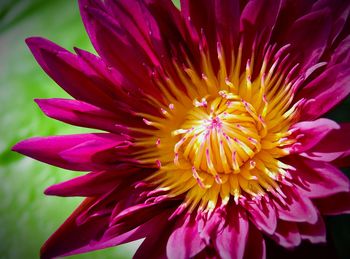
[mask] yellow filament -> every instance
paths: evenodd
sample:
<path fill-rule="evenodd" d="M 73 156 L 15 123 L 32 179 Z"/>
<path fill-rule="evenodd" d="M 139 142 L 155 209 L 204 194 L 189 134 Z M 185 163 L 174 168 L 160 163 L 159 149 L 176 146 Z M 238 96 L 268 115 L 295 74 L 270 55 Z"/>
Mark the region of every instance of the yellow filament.
<path fill-rule="evenodd" d="M 246 64 L 241 64 L 244 45 L 241 41 L 237 51 L 232 51 L 230 57 L 231 63 L 227 64 L 226 53 L 219 42 L 217 46 L 218 69 L 214 69 L 208 49 L 201 48 L 201 72 L 185 57 L 187 63 L 183 66 L 173 61 L 174 69 L 178 75 L 177 81 L 168 75 L 157 81 L 159 88 L 162 92 L 167 105 L 149 96 L 149 103 L 159 109 L 161 116 L 137 113 L 143 120 L 147 129 L 129 128 L 144 135 L 136 139 L 135 146 L 141 150 L 136 153 L 141 164 L 151 166 L 159 169 L 145 180 L 160 190 L 167 191 L 169 197 L 185 195 L 184 205 L 190 212 L 197 208 L 210 213 L 219 203 L 226 204 L 232 199 L 237 204 L 242 197 L 258 199 L 268 192 L 284 197 L 279 184 L 293 168 L 278 159 L 289 154 L 285 147 L 295 143 L 295 139 L 290 138 L 289 126 L 297 118 L 301 101 L 291 106 L 293 99 L 293 84 L 286 81 L 285 69 L 280 68 L 280 59 L 270 60 L 275 47 L 268 47 L 259 71 L 253 72 L 257 69 L 254 51 Z M 187 92 L 182 92 L 175 82 L 180 82 Z"/>

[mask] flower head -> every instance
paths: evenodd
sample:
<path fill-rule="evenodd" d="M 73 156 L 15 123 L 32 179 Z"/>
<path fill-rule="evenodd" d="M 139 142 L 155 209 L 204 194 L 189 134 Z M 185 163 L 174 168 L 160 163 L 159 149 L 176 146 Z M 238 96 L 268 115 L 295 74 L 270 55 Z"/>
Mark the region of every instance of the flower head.
<path fill-rule="evenodd" d="M 27 42 L 35 57 L 46 73 L 75 99 L 36 100 L 47 116 L 75 125 L 102 130 L 102 133 L 34 138 L 20 142 L 14 150 L 44 162 L 67 169 L 91 172 L 83 176 L 49 187 L 45 193 L 51 195 L 88 197 L 42 247 L 42 258 L 48 258 L 92 251 L 146 237 L 134 257 L 190 258 L 194 256 L 230 258 L 265 258 L 265 238 L 270 238 L 283 247 L 296 247 L 305 239 L 314 243 L 325 242 L 325 228 L 322 216 L 350 212 L 350 181 L 337 167 L 349 165 L 350 143 L 347 136 L 350 126 L 321 117 L 349 94 L 350 4 L 346 1 L 281 1 L 257 0 L 247 1 L 229 0 L 181 1 L 181 12 L 168 0 L 106 1 L 80 0 L 83 21 L 99 57 L 79 49 L 73 54 L 42 38 L 29 38 Z"/>

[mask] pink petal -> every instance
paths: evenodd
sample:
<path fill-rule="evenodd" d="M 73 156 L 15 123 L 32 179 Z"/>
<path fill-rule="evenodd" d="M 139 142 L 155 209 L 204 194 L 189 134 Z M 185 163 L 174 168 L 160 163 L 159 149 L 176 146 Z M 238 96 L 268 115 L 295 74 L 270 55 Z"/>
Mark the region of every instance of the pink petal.
<path fill-rule="evenodd" d="M 302 183 L 302 187 L 300 188 L 300 192 L 304 195 L 310 198 L 318 198 L 325 197 L 341 192 L 346 192 L 350 191 L 350 183 L 348 177 L 337 168 L 331 164 L 319 161 L 315 161 L 307 159 L 296 158 L 293 164 L 297 169 L 294 174 L 297 179 Z"/>
<path fill-rule="evenodd" d="M 167 257 L 176 259 L 185 258 L 183 259 L 192 257 L 197 254 L 204 249 L 205 245 L 204 241 L 200 238 L 197 224 L 194 218 L 190 214 L 186 214 L 181 220 L 180 218 L 177 223 L 168 240 L 166 249 Z"/>
<path fill-rule="evenodd" d="M 318 217 L 317 211 L 315 207 L 309 198 L 300 195 L 300 194 L 296 189 L 292 188 L 283 188 L 282 191 L 288 196 L 283 200 L 287 203 L 284 206 L 280 201 L 275 199 L 274 203 L 278 212 L 279 219 L 286 221 L 299 222 L 307 222 L 312 224 L 316 222 Z"/>
<path fill-rule="evenodd" d="M 298 140 L 298 145 L 293 146 L 292 149 L 293 152 L 300 153 L 308 150 L 318 144 L 323 138 L 327 136 L 328 133 L 335 129 L 339 129 L 341 127 L 337 123 L 328 119 L 323 118 L 313 121 L 308 121 L 300 122 L 294 125 L 293 124 L 293 129 L 297 129 L 296 135 L 299 135 Z"/>
<path fill-rule="evenodd" d="M 279 244 L 284 247 L 289 248 L 295 247 L 299 245 L 301 242 L 301 237 L 296 223 L 292 222 L 288 222 L 280 220 L 278 223 L 276 231 L 272 237 Z"/>
<path fill-rule="evenodd" d="M 263 200 L 255 202 L 254 201 L 245 203 L 245 208 L 246 206 L 247 210 L 251 215 L 250 220 L 255 224 L 257 228 L 263 231 L 268 234 L 273 234 L 276 228 L 277 224 L 277 218 L 276 211 L 275 207 L 273 203 L 269 201 L 265 201 L 263 198 Z"/>
<path fill-rule="evenodd" d="M 225 222 L 225 213 L 222 212 L 221 208 L 217 208 L 217 209 L 213 211 L 209 218 L 207 213 L 200 212 L 197 216 L 196 218 L 198 229 L 199 234 L 200 232 L 200 237 L 204 240 L 207 245 L 209 245 L 213 239 L 215 239 L 217 235 L 217 233 L 221 232 L 224 226 Z"/>
<path fill-rule="evenodd" d="M 236 211 L 230 215 L 227 220 L 227 224 L 222 231 L 218 233 L 215 239 L 215 243 L 216 249 L 221 258 L 227 259 L 230 258 L 235 259 L 239 259 L 243 258 L 248 237 L 248 233 L 249 223 L 247 216 L 242 212 Z"/>

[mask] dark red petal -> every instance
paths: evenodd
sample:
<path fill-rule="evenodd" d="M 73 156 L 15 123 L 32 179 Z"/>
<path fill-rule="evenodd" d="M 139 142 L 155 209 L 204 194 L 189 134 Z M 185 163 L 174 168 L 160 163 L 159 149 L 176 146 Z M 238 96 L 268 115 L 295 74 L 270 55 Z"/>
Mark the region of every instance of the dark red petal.
<path fill-rule="evenodd" d="M 76 196 L 89 197 L 102 195 L 110 191 L 117 186 L 118 186 L 123 177 L 127 177 L 139 169 L 131 168 L 127 165 L 121 164 L 118 170 L 112 171 L 107 171 L 93 172 L 70 180 L 57 184 L 51 186 L 45 190 L 45 194 L 49 195 L 64 196 Z"/>
<path fill-rule="evenodd" d="M 159 110 L 151 105 L 147 102 L 147 98 L 144 93 L 142 88 L 125 75 L 113 67 L 107 65 L 102 58 L 81 49 L 75 48 L 77 54 L 81 61 L 92 69 L 98 76 L 104 80 L 106 80 L 109 85 L 109 93 L 115 101 L 118 101 L 119 109 L 114 113 L 118 113 L 119 117 L 129 117 L 126 124 L 131 124 L 131 119 L 129 115 L 135 114 L 131 111 L 146 112 L 152 114 L 160 114 Z M 124 113 L 120 114 L 120 111 L 126 112 L 127 114 Z"/>
<path fill-rule="evenodd" d="M 108 149 L 121 147 L 125 149 L 125 145 L 129 143 L 125 137 L 107 133 L 97 133 L 95 134 L 82 134 L 61 136 L 43 137 L 37 137 L 25 140 L 15 145 L 12 149 L 15 151 L 43 162 L 67 169 L 81 171 L 88 171 L 99 167 L 103 167 L 103 159 L 94 156 L 100 152 Z M 113 149 L 114 153 L 116 156 L 116 161 L 121 158 L 117 156 L 117 149 Z M 107 155 L 105 158 L 109 158 Z"/>
<path fill-rule="evenodd" d="M 350 213 L 350 192 L 342 192 L 344 193 L 339 193 L 325 198 L 312 200 L 317 207 L 321 214 L 326 215 L 337 215 L 345 213 Z"/>
<path fill-rule="evenodd" d="M 325 224 L 321 216 L 320 217 L 319 215 L 318 220 L 315 224 L 302 223 L 298 223 L 298 228 L 302 239 L 306 239 L 310 241 L 312 243 L 325 243 L 326 241 L 326 229 Z"/>
<path fill-rule="evenodd" d="M 248 238 L 245 251 L 244 258 L 251 259 L 265 259 L 266 257 L 266 250 L 265 241 L 259 230 L 258 230 L 252 225 L 250 225 L 248 236 Z"/>
<path fill-rule="evenodd" d="M 166 251 L 167 241 L 171 233 L 173 226 L 174 222 L 168 221 L 167 217 L 162 218 L 164 219 L 159 220 L 157 225 L 155 225 L 150 234 L 146 236 L 146 238 L 138 249 L 134 256 L 135 259 L 156 258 L 162 258 L 166 259 Z"/>
<path fill-rule="evenodd" d="M 331 8 L 332 24 L 332 28 L 330 40 L 329 44 L 333 44 L 337 38 L 341 33 L 343 30 L 350 13 L 350 4 L 348 1 L 338 0 L 319 0 L 313 5 L 312 10 L 318 10 L 326 8 L 326 7 Z"/>
<path fill-rule="evenodd" d="M 83 202 L 63 224 L 45 243 L 41 249 L 40 255 L 42 259 L 48 259 L 63 255 L 73 250 L 80 248 L 80 247 L 88 245 L 90 241 L 96 238 L 107 228 L 108 224 L 108 217 L 97 217 L 87 223 L 79 226 L 76 222 L 76 218 L 94 203 L 96 199 L 94 198 L 88 198 Z"/>
<path fill-rule="evenodd" d="M 214 67 L 216 67 L 217 60 L 216 53 L 216 24 L 215 9 L 215 5 L 214 1 L 210 0 L 180 0 L 181 4 L 181 13 L 185 22 L 186 22 L 189 28 L 189 32 L 194 26 L 194 30 L 191 34 L 192 36 L 192 40 L 196 42 L 199 34 L 200 36 L 203 32 L 207 42 L 211 54 Z"/>
<path fill-rule="evenodd" d="M 307 69 L 317 63 L 322 55 L 327 45 L 329 36 L 331 32 L 331 21 L 330 10 L 328 8 L 308 13 L 294 22 L 289 30 L 284 33 L 287 37 L 284 42 L 286 44 L 291 44 L 291 48 L 290 50 L 296 59 L 295 61 L 301 63 L 301 69 Z"/>
<path fill-rule="evenodd" d="M 330 241 L 325 244 L 319 244 L 317 245 L 306 242 L 302 242 L 299 246 L 292 249 L 288 249 L 284 248 L 278 244 L 273 241 L 268 240 L 267 245 L 267 258 L 272 259 L 294 259 L 298 258 L 302 259 L 311 258 L 327 259 L 332 258 L 336 258 L 337 252 L 334 246 Z"/>
<path fill-rule="evenodd" d="M 272 237 L 272 238 L 282 246 L 288 248 L 290 248 L 298 246 L 301 242 L 301 237 L 296 223 L 292 222 L 288 222 L 280 220 L 278 223 L 276 231 Z"/>
<path fill-rule="evenodd" d="M 282 1 L 278 0 L 277 1 L 273 0 L 254 0 L 248 2 L 244 8 L 241 15 L 240 22 L 240 29 L 244 42 L 244 47 L 246 51 L 246 58 L 250 58 L 253 44 L 261 44 L 255 47 L 264 47 L 265 44 L 269 42 L 271 34 L 276 23 L 279 13 L 281 9 L 281 5 Z M 245 60 L 244 58 L 243 63 L 244 65 Z"/>
<path fill-rule="evenodd" d="M 301 153 L 308 150 L 316 145 L 325 137 L 326 137 L 329 132 L 333 130 L 339 129 L 341 127 L 337 123 L 328 119 L 323 118 L 313 121 L 306 121 L 300 122 L 294 125 L 293 124 L 293 129 L 297 129 L 296 135 L 298 135 L 298 145 L 292 146 L 292 151 L 297 153 Z"/>

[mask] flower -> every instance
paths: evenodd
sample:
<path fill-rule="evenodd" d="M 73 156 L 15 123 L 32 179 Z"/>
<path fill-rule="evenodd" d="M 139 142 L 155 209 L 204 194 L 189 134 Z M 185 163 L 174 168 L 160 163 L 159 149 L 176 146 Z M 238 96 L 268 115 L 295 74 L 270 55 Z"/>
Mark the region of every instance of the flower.
<path fill-rule="evenodd" d="M 145 239 L 134 257 L 155 258 L 166 256 L 170 258 L 209 257 L 234 258 L 265 258 L 265 237 L 287 248 L 297 247 L 303 239 L 315 243 L 326 242 L 323 216 L 350 212 L 350 180 L 337 168 L 350 164 L 349 124 L 336 122 L 321 117 L 350 93 L 350 34 L 349 1 L 239 0 L 182 0 L 180 12 L 169 0 L 99 0 L 79 0 L 81 14 L 89 36 L 99 56 L 77 49 L 75 55 L 43 38 L 31 38 L 26 41 L 43 70 L 75 99 L 43 99 L 35 100 L 47 116 L 73 125 L 103 130 L 99 133 L 31 138 L 18 143 L 13 150 L 49 164 L 70 170 L 91 172 L 83 176 L 49 187 L 44 193 L 50 195 L 87 197 L 83 202 L 42 247 L 41 258 L 71 255 L 117 245 L 141 238 Z"/>

